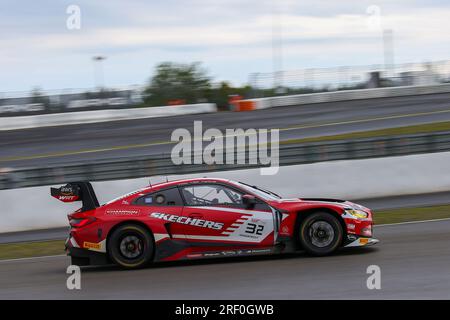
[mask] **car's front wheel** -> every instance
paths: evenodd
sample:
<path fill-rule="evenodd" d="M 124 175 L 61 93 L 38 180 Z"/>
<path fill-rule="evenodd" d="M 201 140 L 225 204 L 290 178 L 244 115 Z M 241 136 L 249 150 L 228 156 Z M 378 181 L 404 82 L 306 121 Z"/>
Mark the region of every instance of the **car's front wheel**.
<path fill-rule="evenodd" d="M 342 242 L 343 236 L 343 229 L 338 219 L 331 214 L 326 212 L 316 212 L 306 217 L 303 221 L 300 226 L 299 238 L 301 246 L 309 253 L 316 256 L 322 256 L 330 254 L 337 250 Z"/>
<path fill-rule="evenodd" d="M 154 246 L 153 238 L 149 231 L 142 226 L 135 224 L 125 224 L 114 230 L 108 241 L 108 252 L 111 259 L 114 263 L 125 268 L 133 269 L 143 267 L 149 264 L 153 258 Z"/>

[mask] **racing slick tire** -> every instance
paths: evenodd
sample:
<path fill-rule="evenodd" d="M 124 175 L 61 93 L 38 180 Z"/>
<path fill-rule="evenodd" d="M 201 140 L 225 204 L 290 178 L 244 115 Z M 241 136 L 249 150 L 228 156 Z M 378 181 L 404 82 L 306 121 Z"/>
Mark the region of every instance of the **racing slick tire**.
<path fill-rule="evenodd" d="M 113 231 L 108 241 L 107 247 L 110 258 L 114 263 L 124 268 L 131 269 L 141 268 L 147 266 L 152 261 L 154 252 L 154 244 L 153 237 L 149 231 L 142 226 L 135 224 L 124 224 Z"/>
<path fill-rule="evenodd" d="M 312 255 L 317 256 L 323 256 L 331 254 L 338 249 L 342 242 L 343 238 L 343 229 L 341 224 L 336 217 L 329 213 L 325 212 L 316 212 L 306 217 L 303 221 L 300 226 L 299 238 L 302 248 Z"/>

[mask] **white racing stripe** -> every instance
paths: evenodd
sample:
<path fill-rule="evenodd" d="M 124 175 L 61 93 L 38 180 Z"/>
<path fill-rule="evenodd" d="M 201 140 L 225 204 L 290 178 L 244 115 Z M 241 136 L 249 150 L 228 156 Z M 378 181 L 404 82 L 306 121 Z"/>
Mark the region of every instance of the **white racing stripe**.
<path fill-rule="evenodd" d="M 46 256 L 32 257 L 22 258 L 8 259 L 0 260 L 0 263 L 4 263 L 18 261 L 24 261 L 31 260 L 44 259 L 62 257 L 67 257 L 67 255 L 63 254 L 61 255 L 54 255 Z"/>
<path fill-rule="evenodd" d="M 387 226 L 404 225 L 409 224 L 424 223 L 433 222 L 446 221 L 450 220 L 450 218 L 442 218 L 440 219 L 435 219 L 423 220 L 413 221 L 394 223 L 386 224 L 374 225 L 374 227 L 381 227 Z"/>

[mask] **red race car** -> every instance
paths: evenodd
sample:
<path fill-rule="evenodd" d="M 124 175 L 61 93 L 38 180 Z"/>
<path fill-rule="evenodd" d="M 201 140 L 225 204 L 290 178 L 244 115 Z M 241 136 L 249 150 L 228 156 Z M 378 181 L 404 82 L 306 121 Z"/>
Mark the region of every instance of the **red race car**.
<path fill-rule="evenodd" d="M 82 201 L 82 208 L 68 215 L 71 230 L 65 245 L 74 265 L 98 265 L 112 262 L 126 268 L 139 268 L 153 262 L 216 257 L 286 253 L 304 250 L 315 256 L 329 255 L 341 247 L 367 246 L 378 242 L 372 235 L 372 212 L 365 207 L 343 200 L 311 198 L 284 199 L 272 192 L 252 185 L 223 179 L 199 178 L 160 183 L 123 196 L 100 206 L 90 182 L 71 183 L 59 188 L 51 188 L 52 196 L 64 202 Z"/>

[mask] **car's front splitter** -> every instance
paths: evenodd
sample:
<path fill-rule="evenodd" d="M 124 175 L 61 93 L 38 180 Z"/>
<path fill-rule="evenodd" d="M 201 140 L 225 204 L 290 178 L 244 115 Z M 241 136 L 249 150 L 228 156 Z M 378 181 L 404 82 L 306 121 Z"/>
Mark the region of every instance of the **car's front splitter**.
<path fill-rule="evenodd" d="M 358 237 L 358 238 L 349 241 L 344 247 L 355 247 L 368 246 L 376 244 L 380 241 L 379 240 L 375 238 L 362 237 Z"/>

